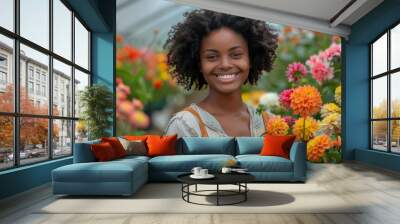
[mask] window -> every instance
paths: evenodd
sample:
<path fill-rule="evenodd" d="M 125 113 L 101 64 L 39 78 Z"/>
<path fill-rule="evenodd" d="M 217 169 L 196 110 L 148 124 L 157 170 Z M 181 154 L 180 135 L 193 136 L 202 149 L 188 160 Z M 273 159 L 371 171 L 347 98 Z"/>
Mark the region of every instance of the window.
<path fill-rule="evenodd" d="M 0 54 L 0 86 L 1 84 L 0 88 L 3 90 L 1 91 L 5 91 L 5 88 L 7 84 L 7 56 L 2 54 Z"/>
<path fill-rule="evenodd" d="M 42 85 L 42 96 L 46 97 L 46 86 Z"/>
<path fill-rule="evenodd" d="M 400 23 L 398 25 L 388 30 L 374 41 L 370 44 L 371 62 L 371 69 L 370 82 L 371 88 L 370 92 L 371 98 L 371 148 L 374 150 L 378 150 L 393 153 L 400 153 L 400 93 L 397 88 L 400 84 Z"/>
<path fill-rule="evenodd" d="M 40 95 L 40 84 L 36 84 L 36 95 Z"/>
<path fill-rule="evenodd" d="M 7 75 L 4 71 L 0 71 L 0 84 L 2 85 L 6 85 L 7 83 Z"/>
<path fill-rule="evenodd" d="M 29 94 L 33 94 L 34 92 L 34 85 L 32 81 L 29 81 L 28 84 L 28 92 Z"/>
<path fill-rule="evenodd" d="M 29 79 L 32 80 L 34 79 L 34 74 L 33 67 L 31 66 L 29 66 L 29 72 L 28 70 Z"/>
<path fill-rule="evenodd" d="M 7 57 L 4 55 L 0 55 L 0 67 L 6 68 L 7 66 Z"/>
<path fill-rule="evenodd" d="M 0 84 L 0 122 L 2 130 L 0 137 L 0 170 L 10 169 L 25 165 L 72 155 L 75 136 L 79 136 L 79 140 L 87 140 L 87 132 L 84 126 L 76 127 L 79 119 L 79 113 L 74 113 L 74 106 L 79 99 L 77 95 L 83 86 L 88 86 L 91 74 L 90 67 L 90 32 L 84 22 L 80 20 L 66 1 L 58 0 L 0 0 L 0 26 L 5 29 L 0 29 L 0 83 L 7 83 L 7 88 L 2 90 Z M 14 78 L 17 78 L 19 87 L 15 88 Z M 15 94 L 15 90 L 19 90 L 19 94 Z M 20 58 L 16 63 L 14 58 Z M 14 133 L 15 128 L 20 131 Z M 20 22 L 14 25 L 14 21 Z M 20 97 L 14 99 L 14 95 Z"/>

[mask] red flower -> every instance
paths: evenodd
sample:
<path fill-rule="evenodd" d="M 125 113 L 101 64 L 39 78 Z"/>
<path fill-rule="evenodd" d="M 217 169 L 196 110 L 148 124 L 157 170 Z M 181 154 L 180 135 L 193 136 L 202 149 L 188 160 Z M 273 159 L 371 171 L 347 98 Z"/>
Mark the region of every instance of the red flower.
<path fill-rule="evenodd" d="M 158 80 L 160 79 L 156 80 L 153 82 L 153 87 L 156 89 L 160 89 L 162 86 L 162 80 Z"/>

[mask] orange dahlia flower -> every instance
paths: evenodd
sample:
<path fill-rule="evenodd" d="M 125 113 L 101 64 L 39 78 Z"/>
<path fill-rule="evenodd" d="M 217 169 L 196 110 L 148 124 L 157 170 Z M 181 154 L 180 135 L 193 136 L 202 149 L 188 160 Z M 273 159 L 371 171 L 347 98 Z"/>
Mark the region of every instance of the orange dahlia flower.
<path fill-rule="evenodd" d="M 314 134 L 319 128 L 319 126 L 318 121 L 311 117 L 307 117 L 305 118 L 299 118 L 295 123 L 293 126 L 293 133 L 296 137 L 297 140 L 307 141 L 311 139 L 314 135 Z"/>
<path fill-rule="evenodd" d="M 322 101 L 320 93 L 317 88 L 314 87 L 309 85 L 305 85 L 307 86 L 301 86 L 294 89 L 291 95 L 291 102 L 290 106 L 293 111 L 293 113 L 301 116 L 304 117 L 310 116 L 319 112 L 321 108 L 322 102 Z"/>
<path fill-rule="evenodd" d="M 267 123 L 267 134 L 272 135 L 282 136 L 283 135 L 287 135 L 288 133 L 289 126 L 288 125 L 283 118 L 282 118 L 278 116 L 276 117 L 270 118 Z"/>
<path fill-rule="evenodd" d="M 326 151 L 327 150 L 332 147 L 332 143 L 330 137 L 327 135 L 319 135 L 312 139 L 307 143 L 307 159 L 310 161 L 316 162 L 320 162 Z"/>

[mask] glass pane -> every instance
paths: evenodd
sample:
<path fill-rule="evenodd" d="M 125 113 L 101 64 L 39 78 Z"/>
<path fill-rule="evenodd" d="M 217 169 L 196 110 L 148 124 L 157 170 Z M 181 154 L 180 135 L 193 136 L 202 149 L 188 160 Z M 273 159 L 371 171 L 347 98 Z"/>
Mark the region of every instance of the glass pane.
<path fill-rule="evenodd" d="M 84 120 L 78 120 L 80 121 L 75 121 L 75 143 L 87 141 L 88 139 L 88 131 L 86 123 Z"/>
<path fill-rule="evenodd" d="M 53 98 L 53 115 L 67 117 L 72 117 L 72 77 L 71 72 L 72 74 L 71 66 L 65 64 L 55 59 L 53 61 L 53 92 L 52 90 Z"/>
<path fill-rule="evenodd" d="M 34 0 L 36 1 L 28 0 L 20 0 L 20 32 L 22 36 L 31 41 L 43 47 L 48 49 L 49 43 L 49 0 Z"/>
<path fill-rule="evenodd" d="M 76 17 L 75 20 L 75 63 L 86 69 L 89 69 L 89 33 L 86 29 Z"/>
<path fill-rule="evenodd" d="M 48 113 L 49 98 L 48 87 L 48 63 L 50 57 L 22 44 L 21 45 L 21 49 L 20 80 L 21 84 L 20 91 L 20 107 L 21 113 L 30 114 L 36 114 L 47 115 Z"/>
<path fill-rule="evenodd" d="M 72 35 L 72 23 L 71 25 L 72 12 L 59 0 L 53 0 L 53 18 L 54 16 L 53 25 L 53 51 L 58 54 L 70 60 L 71 60 L 71 53 L 72 45 L 71 41 Z"/>
<path fill-rule="evenodd" d="M 373 97 L 372 101 L 373 105 L 373 114 L 372 118 L 387 118 L 387 78 L 386 76 L 375 79 L 372 82 L 373 91 L 372 96 Z"/>
<path fill-rule="evenodd" d="M 400 153 L 400 120 L 393 120 L 395 121 L 391 121 L 391 142 L 392 140 L 391 147 L 391 152 L 393 152 Z"/>
<path fill-rule="evenodd" d="M 372 124 L 372 135 L 373 145 L 373 149 L 385 151 L 387 151 L 387 121 L 373 121 Z"/>
<path fill-rule="evenodd" d="M 373 47 L 372 58 L 373 76 L 387 71 L 387 34 L 385 34 L 374 43 L 373 42 L 372 49 Z"/>
<path fill-rule="evenodd" d="M 70 120 L 53 120 L 53 157 L 58 157 L 72 154 L 72 121 Z"/>
<path fill-rule="evenodd" d="M 391 69 L 394 69 L 400 67 L 400 24 L 391 30 Z"/>
<path fill-rule="evenodd" d="M 400 92 L 398 88 L 400 85 L 400 72 L 398 72 L 396 73 L 391 75 L 391 116 L 394 117 L 400 117 Z"/>
<path fill-rule="evenodd" d="M 0 35 L 0 93 L 0 111 L 5 112 L 14 112 L 14 88 L 13 57 L 13 40 L 2 35 Z"/>
<path fill-rule="evenodd" d="M 43 160 L 49 159 L 48 146 L 48 119 L 40 118 L 21 117 L 20 120 L 20 164 L 25 164 L 37 162 Z"/>
<path fill-rule="evenodd" d="M 81 112 L 80 101 L 80 96 L 81 92 L 85 89 L 85 87 L 89 86 L 89 75 L 80 71 L 81 70 L 75 69 L 75 117 L 80 117 Z"/>
<path fill-rule="evenodd" d="M 13 118 L 9 116 L 0 116 L 0 166 L 0 170 L 3 169 L 7 168 L 12 167 L 14 163 L 13 144 Z"/>
<path fill-rule="evenodd" d="M 1 0 L 0 3 L 0 26 L 7 29 L 11 31 L 14 31 L 13 25 L 14 11 L 13 0 Z"/>

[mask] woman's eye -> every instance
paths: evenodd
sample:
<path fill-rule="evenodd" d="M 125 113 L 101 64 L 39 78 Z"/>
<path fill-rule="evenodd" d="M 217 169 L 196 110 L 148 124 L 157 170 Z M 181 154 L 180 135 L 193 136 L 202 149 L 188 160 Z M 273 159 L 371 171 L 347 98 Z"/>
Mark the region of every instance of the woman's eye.
<path fill-rule="evenodd" d="M 240 58 L 242 55 L 242 53 L 236 53 L 231 55 L 233 56 L 231 57 L 236 58 Z"/>
<path fill-rule="evenodd" d="M 215 55 L 210 55 L 205 57 L 209 60 L 213 60 L 217 58 Z"/>

